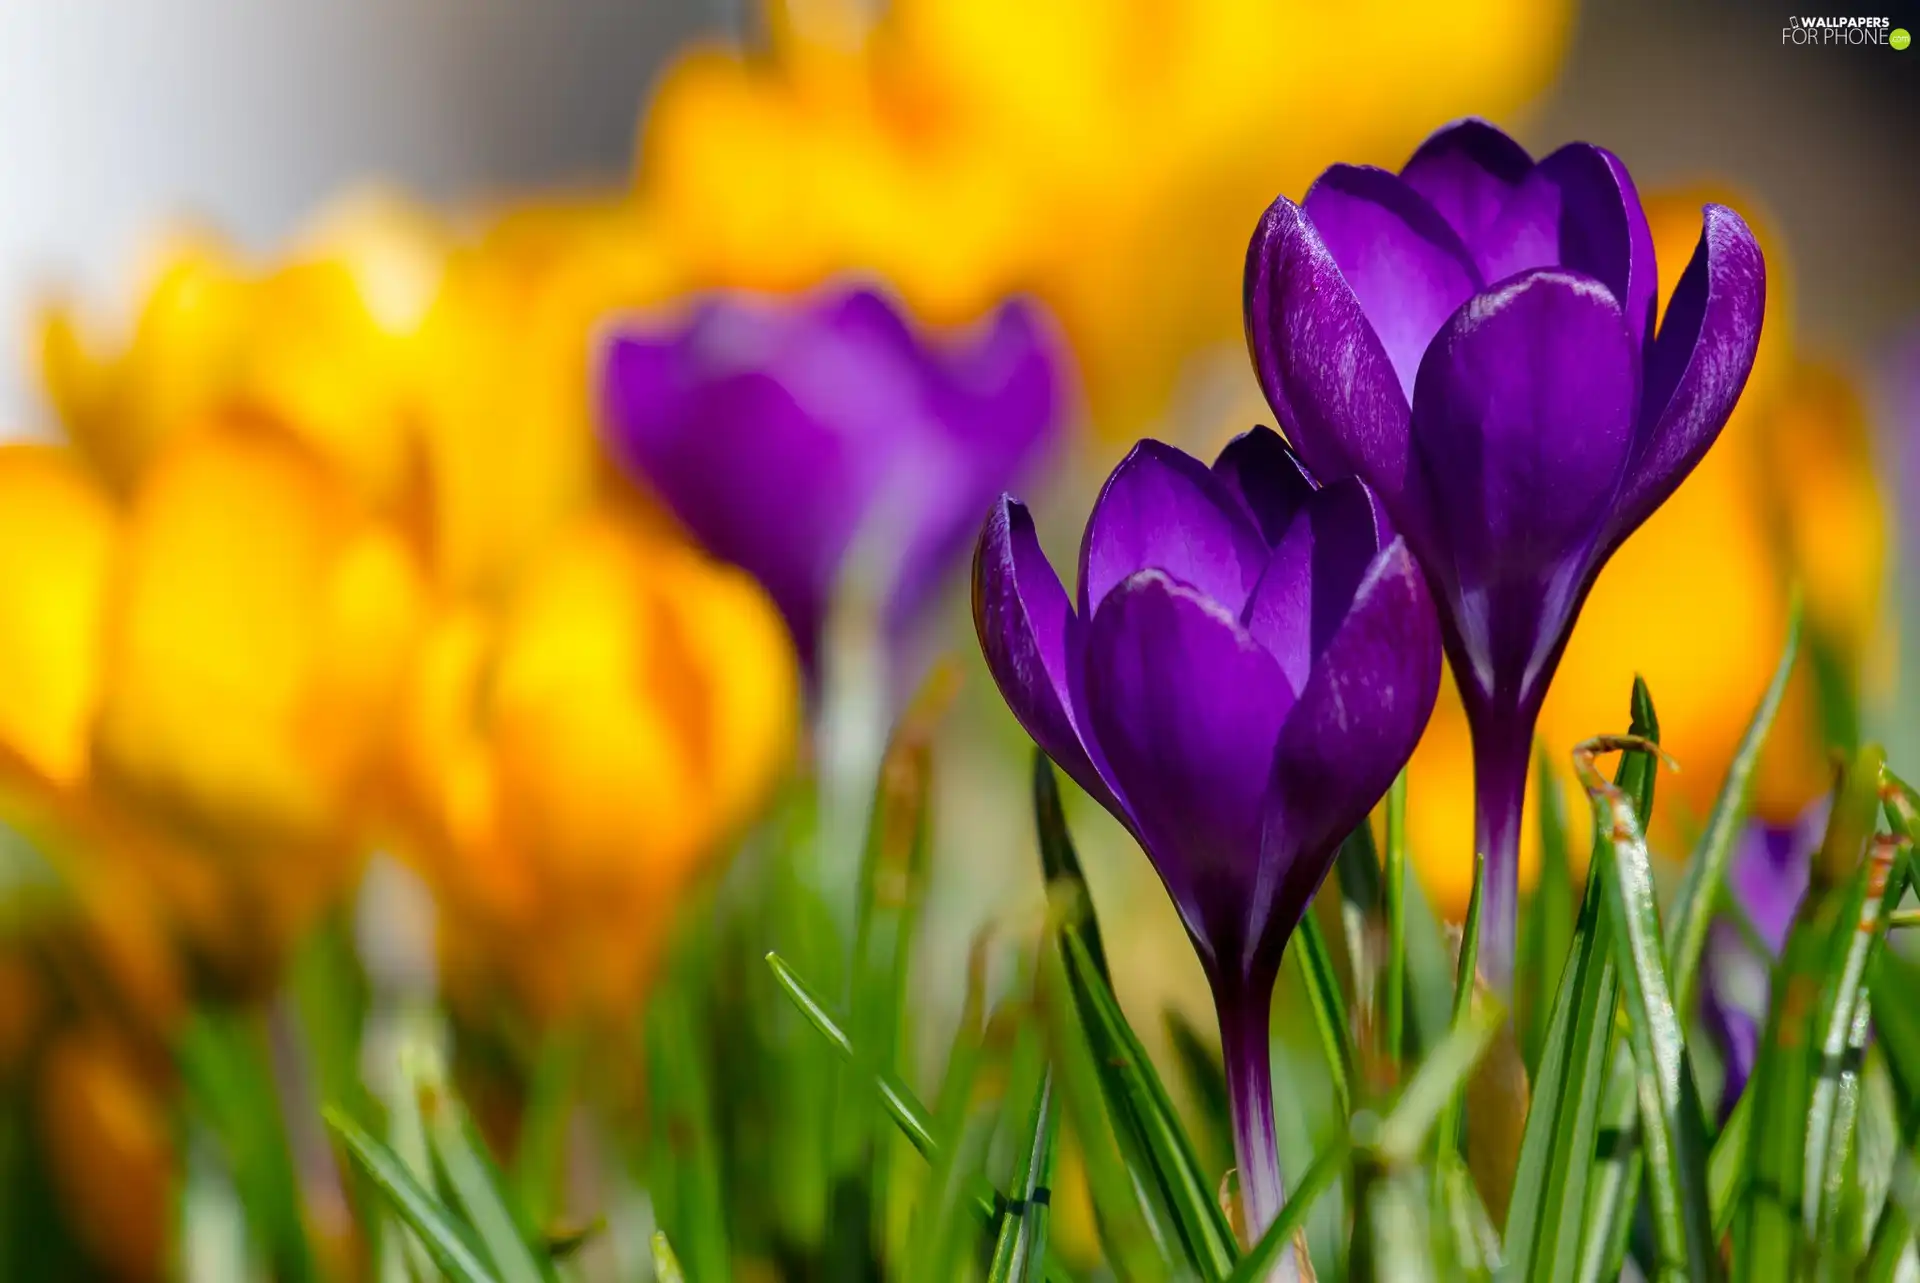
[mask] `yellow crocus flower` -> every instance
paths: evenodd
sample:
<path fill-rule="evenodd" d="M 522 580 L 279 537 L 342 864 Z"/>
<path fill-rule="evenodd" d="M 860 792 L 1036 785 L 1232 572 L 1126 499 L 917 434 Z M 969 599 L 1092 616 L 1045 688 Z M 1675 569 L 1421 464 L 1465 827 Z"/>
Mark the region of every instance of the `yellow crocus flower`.
<path fill-rule="evenodd" d="M 854 5 L 793 0 L 768 6 L 771 57 L 712 47 L 690 51 L 667 75 L 645 122 L 638 186 L 694 284 L 796 290 L 839 272 L 873 272 L 892 282 L 920 315 L 941 322 L 976 316 L 1010 291 L 1036 292 L 1064 322 L 1081 363 L 1097 423 L 1120 435 L 1159 412 L 1194 352 L 1239 341 L 1240 272 L 1247 233 L 1274 190 L 1294 190 L 1336 158 L 1398 158 L 1436 122 L 1457 114 L 1511 112 L 1544 86 L 1566 34 L 1568 6 L 1527 0 L 1478 0 L 1449 8 L 1368 1 L 1329 8 L 1299 0 L 1234 0 L 1196 5 L 1173 0 L 1067 0 L 1038 7 L 1013 0 L 900 0 L 875 22 L 859 21 Z"/>
<path fill-rule="evenodd" d="M 108 326 L 82 318 L 71 301 L 54 301 L 42 319 L 40 358 L 43 381 L 68 435 L 115 488 L 132 486 L 169 440 L 214 415 L 261 415 L 297 435 L 373 502 L 397 503 L 409 481 L 410 356 L 407 347 L 436 291 L 446 233 L 425 214 L 391 196 L 362 192 L 327 209 L 280 262 L 256 265 L 210 232 L 178 233 L 160 248 L 159 265 L 126 334 L 116 342 Z"/>
<path fill-rule="evenodd" d="M 1622 731 L 1633 675 L 1646 676 L 1660 715 L 1664 745 L 1683 769 L 1661 777 L 1652 843 L 1670 856 L 1684 856 L 1707 813 L 1782 649 L 1791 581 L 1804 585 L 1810 629 L 1856 672 L 1867 661 L 1878 624 L 1886 550 L 1885 520 L 1860 399 L 1849 377 L 1796 351 L 1782 240 L 1756 219 L 1769 264 L 1767 323 L 1750 385 L 1717 443 L 1671 499 L 1613 556 L 1584 607 L 1539 719 L 1539 734 L 1559 772 L 1573 834 L 1584 834 L 1588 811 L 1568 768 L 1572 746 L 1591 735 Z M 1473 819 L 1471 756 L 1464 712 L 1449 685 L 1409 770 L 1409 841 L 1426 889 L 1440 909 L 1457 918 L 1470 890 Z M 1755 806 L 1768 819 L 1787 822 L 1831 783 L 1812 677 L 1804 659 L 1762 760 Z M 1646 205 L 1661 265 L 1684 263 L 1698 234 L 1700 205 L 1725 193 L 1702 191 L 1655 197 Z M 1537 864 L 1536 792 L 1530 788 L 1523 834 L 1522 878 L 1530 879 Z M 1587 846 L 1576 835 L 1573 856 L 1584 862 Z"/>
<path fill-rule="evenodd" d="M 455 997 L 504 981 L 535 1017 L 630 1012 L 689 877 L 751 815 L 796 742 L 799 696 L 794 658 L 778 616 L 757 586 L 738 572 L 711 562 L 645 517 L 598 509 L 576 517 L 498 606 L 459 605 L 436 621 L 421 649 L 400 726 L 399 760 L 408 847 L 419 855 L 446 913 L 443 944 Z"/>
<path fill-rule="evenodd" d="M 600 489 L 602 463 L 593 397 L 594 342 L 605 319 L 619 311 L 658 303 L 672 294 L 678 278 L 668 255 L 642 214 L 625 199 L 587 197 L 530 203 L 508 210 L 449 256 L 442 289 L 423 322 L 419 343 L 418 451 L 429 500 L 426 533 L 437 581 L 451 591 L 492 597 L 506 591 L 552 535 Z"/>
<path fill-rule="evenodd" d="M 9 659 L 29 678 L 0 711 L 0 783 L 10 813 L 73 863 L 81 879 L 119 880 L 151 898 L 191 952 L 237 982 L 256 984 L 363 844 L 381 732 L 415 627 L 422 588 L 412 553 L 391 531 L 369 519 L 338 475 L 299 442 L 255 424 L 212 423 L 173 436 L 117 504 L 96 487 L 71 451 L 20 444 L 0 450 L 0 525 L 35 521 L 0 567 L 0 615 Z"/>

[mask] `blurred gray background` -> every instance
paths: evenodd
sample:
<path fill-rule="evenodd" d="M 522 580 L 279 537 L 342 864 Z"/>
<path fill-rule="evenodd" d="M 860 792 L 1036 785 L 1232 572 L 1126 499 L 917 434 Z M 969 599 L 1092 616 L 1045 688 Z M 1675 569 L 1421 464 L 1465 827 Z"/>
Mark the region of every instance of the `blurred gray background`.
<path fill-rule="evenodd" d="M 0 434 L 27 431 L 41 414 L 24 371 L 22 318 L 36 289 L 51 280 L 75 282 L 100 299 L 119 299 L 143 234 L 161 217 L 186 212 L 212 219 L 249 244 L 270 244 L 341 185 L 376 176 L 433 197 L 463 196 L 531 183 L 621 175 L 629 165 L 634 122 L 662 62 L 690 34 L 737 29 L 748 0 L 10 0 L 0 7 Z M 1535 146 L 1586 136 L 1620 150 L 1645 185 L 1716 175 L 1756 191 L 1790 236 L 1803 330 L 1818 343 L 1871 353 L 1920 306 L 1920 176 L 1913 145 L 1920 116 L 1920 50 L 1781 48 L 1779 31 L 1796 5 L 1726 0 L 1621 0 L 1588 5 L 1579 18 L 1561 81 L 1523 132 Z M 1840 7 L 1822 2 L 1816 11 L 1882 13 L 1920 35 L 1920 0 Z"/>

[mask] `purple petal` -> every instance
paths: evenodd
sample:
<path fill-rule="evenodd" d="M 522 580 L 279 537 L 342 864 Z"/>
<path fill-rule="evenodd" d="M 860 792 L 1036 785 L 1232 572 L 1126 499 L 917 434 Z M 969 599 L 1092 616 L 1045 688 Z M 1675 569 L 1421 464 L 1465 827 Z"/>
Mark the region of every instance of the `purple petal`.
<path fill-rule="evenodd" d="M 997 687 L 1023 728 L 1057 765 L 1123 824 L 1131 822 L 1078 728 L 1074 690 L 1079 678 L 1075 656 L 1081 644 L 1081 625 L 1033 529 L 1033 518 L 1021 502 L 1003 495 L 988 516 L 973 557 L 973 626 Z"/>
<path fill-rule="evenodd" d="M 1625 323 L 1614 297 L 1593 279 L 1539 270 L 1477 297 L 1448 322 L 1423 363 L 1415 395 L 1412 433 L 1432 524 L 1407 531 L 1446 605 L 1473 671 L 1456 674 L 1487 693 L 1498 687 L 1522 701 L 1544 686 L 1589 575 L 1596 539 L 1610 509 L 1630 445 L 1637 369 Z"/>
<path fill-rule="evenodd" d="M 752 370 L 716 381 L 698 378 L 684 340 L 616 336 L 607 349 L 601 393 L 612 454 L 644 480 L 691 533 L 714 554 L 747 570 L 764 585 L 789 626 L 804 665 L 813 672 L 834 579 L 861 512 L 871 473 L 849 440 L 801 405 L 788 385 L 773 375 Z"/>
<path fill-rule="evenodd" d="M 1639 431 L 1611 534 L 1611 542 L 1623 540 L 1677 488 L 1708 450 L 1727 421 L 1751 371 L 1763 323 L 1766 288 L 1764 259 L 1754 236 L 1737 213 L 1720 205 L 1704 208 L 1702 236 L 1672 298 L 1647 365 Z"/>
<path fill-rule="evenodd" d="M 1153 569 L 1132 576 L 1108 595 L 1090 625 L 1087 655 L 1087 707 L 1091 726 L 1116 781 L 1128 799 L 1143 843 L 1206 959 L 1237 954 L 1244 944 L 1248 894 L 1259 876 L 1262 817 L 1275 740 L 1295 697 L 1277 662 L 1217 603 Z"/>
<path fill-rule="evenodd" d="M 1406 491 L 1408 467 L 1408 398 L 1354 291 L 1313 226 L 1298 207 L 1282 196 L 1269 207 L 1250 242 L 1243 283 L 1243 308 L 1249 346 L 1261 385 L 1289 440 L 1318 478 L 1360 475 L 1396 514 Z"/>
<path fill-rule="evenodd" d="M 1017 484 L 1045 453 L 1063 423 L 1069 367 L 1064 347 L 1035 306 L 1018 299 L 1001 306 L 975 339 L 957 346 L 928 368 L 928 395 L 933 404 L 932 431 L 903 437 L 899 461 L 876 505 L 880 519 L 908 532 L 887 606 L 887 627 L 897 638 L 921 618 L 930 599 L 960 560 L 980 511 L 1000 493 Z"/>
<path fill-rule="evenodd" d="M 1258 426 L 1230 441 L 1212 465 L 1213 474 L 1238 498 L 1270 547 L 1283 536 L 1295 516 L 1315 490 L 1315 482 L 1284 439 L 1268 427 Z"/>
<path fill-rule="evenodd" d="M 1826 827 L 1827 804 L 1823 799 L 1792 825 L 1776 825 L 1752 820 L 1741 834 L 1727 872 L 1728 889 L 1765 944 L 1776 954 L 1782 949 L 1809 884 L 1812 856 L 1819 846 Z"/>
<path fill-rule="evenodd" d="M 1439 689 L 1441 652 L 1437 620 L 1425 580 L 1403 541 L 1395 540 L 1374 559 L 1346 617 L 1317 661 L 1281 731 L 1275 753 L 1265 826 L 1261 885 L 1251 902 L 1269 940 L 1289 933 L 1324 878 L 1339 842 L 1364 819 L 1408 760 L 1429 719 Z"/>
<path fill-rule="evenodd" d="M 1241 505 L 1205 465 L 1169 445 L 1144 439 L 1114 468 L 1097 499 L 1084 534 L 1080 559 L 1079 602 L 1081 617 L 1089 619 L 1110 590 L 1141 570 L 1156 569 L 1212 598 L 1231 614 L 1239 613 L 1268 556 L 1265 543 Z"/>
<path fill-rule="evenodd" d="M 1356 478 L 1341 478 L 1312 495 L 1279 543 L 1242 616 L 1249 633 L 1276 656 L 1294 689 L 1304 688 L 1313 662 L 1348 615 L 1357 590 L 1381 545 L 1382 524 L 1367 490 Z"/>
<path fill-rule="evenodd" d="M 1401 178 L 1442 215 L 1478 260 L 1478 249 L 1500 218 L 1508 201 L 1534 168 L 1534 160 L 1524 148 L 1503 131 L 1479 118 L 1468 118 L 1443 127 L 1424 142 L 1401 171 Z"/>
<path fill-rule="evenodd" d="M 1403 394 L 1409 396 L 1425 347 L 1449 315 L 1480 287 L 1481 279 L 1468 250 L 1442 216 L 1398 176 L 1378 168 L 1337 164 L 1322 174 L 1305 196 L 1303 209 L 1357 297 L 1394 370 Z"/>
<path fill-rule="evenodd" d="M 1541 161 L 1512 198 L 1501 221 L 1487 233 L 1480 253 L 1486 281 L 1497 281 L 1529 269 L 1559 266 L 1594 277 L 1612 291 L 1629 323 L 1636 353 L 1644 351 L 1657 305 L 1657 270 L 1651 233 L 1635 187 L 1625 165 L 1610 151 L 1588 144 L 1568 144 Z"/>
<path fill-rule="evenodd" d="M 973 572 L 973 610 L 976 630 L 988 667 L 1011 710 L 1034 741 L 1071 777 L 1125 823 L 1128 818 L 1084 744 L 1074 712 L 1075 655 L 1081 625 L 1074 616 L 1066 592 L 1040 546 L 1027 508 L 1005 495 L 993 507 L 980 534 Z"/>

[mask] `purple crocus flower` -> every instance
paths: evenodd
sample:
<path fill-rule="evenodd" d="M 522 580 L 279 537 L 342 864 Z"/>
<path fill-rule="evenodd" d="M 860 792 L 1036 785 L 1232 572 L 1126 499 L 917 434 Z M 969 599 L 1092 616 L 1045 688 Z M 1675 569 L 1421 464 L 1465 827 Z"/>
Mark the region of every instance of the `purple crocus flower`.
<path fill-rule="evenodd" d="M 1285 945 L 1331 865 L 1337 846 L 1365 817 L 1409 758 L 1434 704 L 1441 665 L 1438 625 L 1425 581 L 1366 485 L 1352 477 L 1319 487 L 1277 435 L 1263 427 L 1234 440 L 1210 468 L 1155 440 L 1140 442 L 1109 476 L 1089 518 L 1081 545 L 1077 597 L 1071 600 L 1042 552 L 1026 507 L 1005 496 L 989 514 L 974 562 L 974 615 L 986 661 L 1011 709 L 1041 748 L 1128 828 L 1150 857 L 1180 913 L 1211 983 L 1221 1026 L 1249 1234 L 1257 1235 L 1280 1209 L 1282 1193 L 1274 1146 L 1268 1037 L 1271 997 Z"/>
<path fill-rule="evenodd" d="M 940 344 L 915 331 L 892 301 L 872 289 L 840 287 L 800 300 L 736 295 L 707 295 L 676 320 L 626 324 L 610 339 L 602 372 L 602 406 L 611 453 L 655 492 L 700 543 L 757 577 L 783 614 L 808 674 L 818 679 L 822 637 L 845 564 L 855 552 L 878 552 L 881 623 L 896 659 L 947 571 L 962 558 L 980 510 L 1037 458 L 1062 423 L 1067 397 L 1066 354 L 1036 306 L 1017 300 L 1006 303 L 973 333 Z"/>
<path fill-rule="evenodd" d="M 1287 435 L 1319 476 L 1357 475 L 1372 487 L 1421 563 L 1439 606 L 1445 647 L 1469 715 L 1475 750 L 1479 846 L 1489 860 L 1481 962 L 1503 991 L 1510 983 L 1516 907 L 1519 822 L 1537 714 L 1585 596 L 1609 556 L 1683 480 L 1717 437 L 1748 377 L 1762 322 L 1765 265 L 1752 234 L 1733 210 L 1707 205 L 1702 236 L 1656 331 L 1657 280 L 1652 241 L 1632 180 L 1618 158 L 1595 145 L 1571 144 L 1536 163 L 1518 143 L 1482 120 L 1446 126 L 1420 147 L 1400 174 L 1344 164 L 1325 171 L 1298 206 L 1282 196 L 1268 210 L 1251 240 L 1244 285 L 1245 324 L 1258 377 Z"/>
<path fill-rule="evenodd" d="M 1825 831 L 1828 805 L 1822 800 L 1790 826 L 1751 820 L 1739 837 L 1727 869 L 1727 890 L 1757 940 L 1750 941 L 1742 926 L 1724 918 L 1712 923 L 1702 964 L 1701 1017 L 1723 1054 L 1725 1074 L 1720 1109 L 1724 1120 L 1748 1083 L 1756 1059 L 1760 1026 L 1769 1007 L 1769 978 L 1772 962 L 1780 954 L 1809 883 L 1811 859 Z"/>

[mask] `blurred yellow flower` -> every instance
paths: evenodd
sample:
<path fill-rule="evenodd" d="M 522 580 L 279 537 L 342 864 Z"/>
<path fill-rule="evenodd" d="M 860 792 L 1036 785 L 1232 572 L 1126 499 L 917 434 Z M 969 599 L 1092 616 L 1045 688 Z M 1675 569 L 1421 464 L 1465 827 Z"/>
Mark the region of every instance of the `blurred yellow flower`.
<path fill-rule="evenodd" d="M 671 298 L 680 274 L 636 201 L 618 194 L 527 201 L 462 228 L 388 197 L 358 196 L 330 208 L 281 259 L 253 263 L 206 236 L 175 242 L 122 343 L 84 338 L 70 307 L 51 309 L 41 335 L 42 370 L 74 450 L 24 452 L 0 475 L 0 528 L 59 535 L 59 559 L 0 552 L 0 622 L 22 623 L 0 645 L 0 658 L 35 676 L 30 695 L 0 705 L 0 745 L 62 797 L 58 846 L 77 824 L 118 851 L 122 877 L 139 876 L 187 934 L 245 939 L 235 957 L 264 961 L 263 943 L 286 939 L 373 839 L 374 817 L 399 813 L 402 844 L 423 857 L 449 910 L 448 935 L 495 962 L 558 963 L 534 995 L 543 1006 L 571 1000 L 566 986 L 633 986 L 689 871 L 746 818 L 797 735 L 791 649 L 754 588 L 696 556 L 606 470 L 595 430 L 593 343 L 608 316 Z M 602 922 L 581 944 L 608 954 L 573 966 L 526 942 L 546 935 L 561 911 Z M 405 674 L 406 716 L 393 702 Z"/>
<path fill-rule="evenodd" d="M 142 893 L 197 959 L 239 983 L 256 985 L 361 848 L 387 708 L 394 697 L 420 606 L 420 574 L 406 545 L 365 515 L 337 476 L 300 443 L 257 426 L 214 423 L 174 435 L 118 503 L 97 486 L 72 452 L 52 445 L 0 447 L 0 537 L 12 533 L 0 558 L 0 655 L 24 676 L 0 711 L 0 801 L 86 879 L 121 880 L 121 895 Z"/>
<path fill-rule="evenodd" d="M 1591 735 L 1623 731 L 1633 676 L 1646 676 L 1660 716 L 1664 745 L 1682 765 L 1680 774 L 1662 774 L 1652 840 L 1658 849 L 1683 857 L 1706 814 L 1782 648 L 1791 582 L 1804 585 L 1810 634 L 1856 675 L 1872 657 L 1886 554 L 1885 522 L 1862 404 L 1850 378 L 1795 351 L 1787 265 L 1781 239 L 1755 218 L 1769 268 L 1767 322 L 1751 383 L 1719 440 L 1683 486 L 1610 561 L 1582 612 L 1539 721 L 1576 834 L 1584 832 L 1588 812 L 1567 765 L 1572 746 Z M 1449 685 L 1409 770 L 1409 842 L 1429 896 L 1450 917 L 1463 913 L 1472 878 L 1472 769 L 1465 715 Z M 1788 822 L 1830 783 L 1819 700 L 1804 656 L 1762 761 L 1755 806 L 1769 820 Z M 1684 263 L 1699 234 L 1699 208 L 1710 199 L 1753 213 L 1749 197 L 1704 191 L 1652 198 L 1647 204 L 1660 264 Z M 1537 866 L 1536 799 L 1530 789 L 1522 853 L 1523 882 Z M 1585 843 L 1574 841 L 1574 858 L 1585 861 Z"/>
<path fill-rule="evenodd" d="M 135 483 L 169 439 L 215 415 L 256 414 L 299 436 L 372 502 L 395 503 L 408 482 L 408 344 L 437 290 L 445 233 L 429 216 L 389 195 L 361 192 L 325 210 L 281 262 L 255 265 L 210 233 L 179 233 L 160 248 L 158 267 L 127 332 L 116 340 L 109 325 L 87 323 L 68 301 L 55 301 L 44 315 L 39 351 L 43 381 L 66 432 L 112 486 L 123 491 Z"/>
<path fill-rule="evenodd" d="M 443 899 L 448 986 L 471 1001 L 486 984 L 506 982 L 534 1017 L 630 1012 L 687 881 L 763 799 L 795 743 L 800 698 L 795 662 L 780 619 L 757 586 L 737 571 L 712 563 L 642 517 L 598 510 L 578 516 L 498 607 L 458 606 L 437 620 L 421 649 L 400 727 L 399 772 L 410 841 Z"/>
<path fill-rule="evenodd" d="M 429 494 L 426 539 L 439 582 L 451 591 L 491 596 L 506 592 L 554 533 L 600 489 L 602 467 L 593 390 L 594 339 L 607 316 L 669 298 L 678 279 L 662 246 L 631 202 L 609 197 L 528 203 L 509 210 L 449 256 L 442 287 L 421 328 L 416 423 L 419 458 Z"/>
<path fill-rule="evenodd" d="M 1293 0 L 1148 1 L 1070 0 L 1038 6 L 1011 0 L 900 0 L 872 23 L 858 17 L 865 7 L 825 0 L 770 2 L 771 57 L 712 48 L 689 52 L 666 77 L 645 123 L 638 186 L 693 285 L 796 290 L 841 272 L 872 272 L 892 282 L 927 320 L 969 319 L 1011 291 L 1037 292 L 1067 325 L 1097 421 L 1118 435 L 1158 413 L 1196 350 L 1239 342 L 1240 267 L 1248 234 L 1274 190 L 1294 190 L 1334 159 L 1399 158 L 1436 123 L 1467 111 L 1496 115 L 1516 109 L 1545 85 L 1565 36 L 1570 7 L 1555 0 L 1474 0 L 1444 8 L 1369 0 L 1329 7 Z"/>

